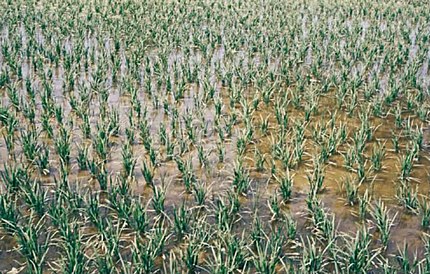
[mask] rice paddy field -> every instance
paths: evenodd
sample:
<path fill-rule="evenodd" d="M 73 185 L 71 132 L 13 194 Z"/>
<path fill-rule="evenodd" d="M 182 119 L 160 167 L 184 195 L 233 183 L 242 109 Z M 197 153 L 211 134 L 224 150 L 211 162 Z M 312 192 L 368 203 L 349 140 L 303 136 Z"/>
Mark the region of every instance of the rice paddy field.
<path fill-rule="evenodd" d="M 430 273 L 430 72 L 430 5 L 427 1 L 363 0 L 251 0 L 247 1 L 209 0 L 3 0 L 0 7 L 0 273 L 341 273 Z"/>

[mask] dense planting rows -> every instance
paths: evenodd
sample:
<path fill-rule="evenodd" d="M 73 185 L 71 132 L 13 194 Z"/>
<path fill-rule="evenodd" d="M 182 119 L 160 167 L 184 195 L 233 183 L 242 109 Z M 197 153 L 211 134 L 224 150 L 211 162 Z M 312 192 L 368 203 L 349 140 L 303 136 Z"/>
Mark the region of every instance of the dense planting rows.
<path fill-rule="evenodd" d="M 430 189 L 429 126 L 430 5 L 424 1 L 340 0 L 312 1 L 276 0 L 249 1 L 171 0 L 7 0 L 0 4 L 0 272 L 45 273 L 365 273 L 430 273 Z"/>

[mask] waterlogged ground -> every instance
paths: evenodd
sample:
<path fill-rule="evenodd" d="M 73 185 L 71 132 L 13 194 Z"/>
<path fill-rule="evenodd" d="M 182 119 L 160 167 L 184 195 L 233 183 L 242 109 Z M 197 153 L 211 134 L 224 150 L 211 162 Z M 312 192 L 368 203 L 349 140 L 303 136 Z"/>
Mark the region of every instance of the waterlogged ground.
<path fill-rule="evenodd" d="M 43 24 L 53 20 L 39 13 L 51 14 L 54 9 L 71 10 L 73 15 L 80 13 L 75 1 L 54 4 L 23 1 L 28 4 L 16 11 L 13 4 L 2 4 L 1 9 L 10 11 L 2 24 L 0 45 L 5 48 L 0 55 L 1 76 L 8 75 L 9 80 L 2 83 L 0 90 L 0 169 L 1 195 L 6 204 L 13 204 L 20 226 L 40 223 L 42 228 L 35 233 L 35 242 L 42 244 L 48 236 L 46 256 L 33 258 L 25 253 L 18 229 L 8 231 L 6 206 L 1 207 L 0 271 L 38 272 L 28 265 L 31 258 L 40 263 L 39 273 L 90 273 L 109 269 L 122 273 L 145 272 L 132 268 L 144 262 L 135 255 L 148 250 L 159 229 L 165 238 L 163 248 L 152 257 L 153 265 L 147 272 L 216 273 L 218 251 L 225 250 L 221 242 L 232 235 L 242 241 L 245 264 L 223 273 L 247 273 L 262 272 L 257 263 L 259 254 L 273 254 L 268 251 L 259 253 L 254 234 L 258 221 L 269 239 L 277 231 L 286 231 L 285 220 L 296 223 L 296 234 L 283 243 L 272 273 L 294 271 L 313 272 L 305 266 L 303 249 L 311 238 L 316 240 L 324 262 L 320 271 L 345 273 L 348 263 L 336 258 L 347 258 L 343 244 L 365 226 L 371 237 L 369 252 L 375 256 L 366 271 L 379 271 L 389 264 L 394 272 L 407 272 L 397 257 L 407 242 L 404 257 L 418 262 L 427 257 L 426 235 L 429 227 L 423 226 L 424 206 L 429 197 L 430 163 L 430 137 L 428 84 L 429 44 L 421 32 L 429 15 L 411 4 L 397 19 L 346 15 L 355 5 L 345 4 L 340 15 L 327 2 L 319 13 L 317 6 L 308 8 L 297 3 L 289 12 L 298 22 L 289 30 L 277 30 L 276 24 L 287 25 L 280 12 L 267 17 L 281 1 L 270 1 L 269 8 L 260 10 L 262 24 L 253 26 L 267 35 L 280 43 L 273 33 L 292 34 L 287 43 L 292 49 L 278 49 L 252 30 L 238 24 L 233 11 L 237 8 L 243 21 L 259 18 L 251 13 L 259 5 L 252 3 L 225 11 L 204 1 L 200 5 L 226 18 L 226 29 L 218 30 L 219 20 L 196 26 L 197 19 L 177 19 L 180 9 L 168 4 L 151 3 L 154 9 L 174 22 L 171 30 L 159 29 L 193 45 L 147 44 L 137 52 L 140 31 L 126 29 L 131 20 L 100 1 L 83 1 L 83 6 L 102 7 L 87 23 L 93 29 L 73 36 L 51 30 Z M 67 270 L 68 253 L 60 226 L 55 223 L 53 209 L 67 207 L 67 222 L 75 224 L 83 244 L 74 254 L 82 253 L 83 272 Z M 382 201 L 389 209 L 389 240 L 383 245 L 374 212 L 378 201 Z M 131 224 L 139 218 L 126 206 L 129 202 L 141 204 L 149 227 L 139 232 Z M 334 227 L 323 228 L 316 222 L 309 204 L 310 199 L 317 201 Z M 62 130 L 68 131 L 69 162 L 65 164 L 59 155 L 57 140 L 62 138 Z M 146 14 L 136 1 L 126 1 L 130 6 L 112 4 L 129 15 Z M 30 189 L 20 186 L 12 190 L 8 175 L 17 168 L 27 175 L 12 182 L 24 185 L 32 182 Z M 184 235 L 179 235 L 175 215 L 182 204 L 186 209 Z M 354 52 L 368 53 L 355 47 L 356 41 L 379 52 L 379 56 L 351 57 Z M 279 182 L 284 177 L 293 178 L 290 199 L 284 199 Z M 100 133 L 107 131 L 106 159 L 97 152 Z M 162 212 L 157 211 L 154 204 L 155 190 L 163 191 L 165 198 Z M 96 199 L 101 223 L 94 222 L 89 213 L 91 199 Z M 397 12 L 378 4 L 362 1 L 362 8 L 377 7 L 394 17 Z M 124 170 L 126 146 L 135 165 L 128 175 Z M 208 32 L 220 38 L 188 38 L 186 30 L 197 30 L 197 36 Z M 204 18 L 203 11 L 182 4 L 177 4 L 198 18 Z M 408 39 L 396 34 L 396 26 L 414 30 Z M 363 127 L 368 135 L 359 154 L 355 153 Z M 321 168 L 322 185 L 315 190 L 313 179 Z M 101 169 L 107 174 L 107 188 L 103 187 L 98 176 Z M 360 216 L 360 200 L 369 197 L 364 216 Z M 152 186 L 144 176 L 145 165 L 153 173 Z M 85 157 L 86 168 L 81 168 L 79 155 L 84 149 L 88 150 Z M 47 168 L 41 168 L 41 155 L 49 151 Z M 410 172 L 404 176 L 407 155 L 412 155 Z M 236 183 L 241 174 L 249 184 L 239 189 Z M 348 199 L 348 180 L 358 190 Z M 394 66 L 388 61 L 401 55 L 406 59 Z M 197 202 L 198 190 L 206 193 L 203 205 Z M 37 155 L 31 160 L 28 152 L 33 141 Z M 312 35 L 327 30 L 329 35 L 311 40 Z M 239 39 L 236 35 L 248 37 L 248 43 L 232 44 Z M 31 14 L 37 14 L 35 28 L 29 28 Z M 137 19 L 140 24 L 148 23 L 147 30 L 158 28 L 144 19 Z M 377 164 L 374 160 L 375 150 L 384 154 Z M 322 251 L 328 245 L 339 246 L 326 254 Z M 189 169 L 184 173 L 178 166 L 182 160 Z M 205 243 L 188 253 L 193 242 Z M 125 184 L 127 195 L 121 196 L 118 189 Z M 393 43 L 408 48 L 407 54 L 395 47 Z M 193 25 L 184 29 L 175 26 L 185 22 Z M 36 134 L 28 143 L 25 138 L 30 131 Z M 356 156 L 348 169 L 347 159 L 352 154 Z M 119 24 L 120 35 L 109 24 Z M 108 23 L 96 24 L 107 15 Z M 185 185 L 188 174 L 191 178 L 191 186 Z M 383 40 L 387 49 L 377 49 Z M 394 100 L 388 94 L 397 88 Z M 294 49 L 302 52 L 300 57 L 294 56 Z M 229 23 L 236 30 L 238 34 L 228 29 Z M 302 48 L 297 41 L 311 45 Z M 404 77 L 407 71 L 415 81 Z M 12 148 L 6 136 L 12 136 Z M 16 15 L 25 14 L 24 22 Z M 407 19 L 415 13 L 417 20 Z M 77 18 L 69 18 L 75 25 Z M 77 204 L 75 213 L 71 204 Z"/>

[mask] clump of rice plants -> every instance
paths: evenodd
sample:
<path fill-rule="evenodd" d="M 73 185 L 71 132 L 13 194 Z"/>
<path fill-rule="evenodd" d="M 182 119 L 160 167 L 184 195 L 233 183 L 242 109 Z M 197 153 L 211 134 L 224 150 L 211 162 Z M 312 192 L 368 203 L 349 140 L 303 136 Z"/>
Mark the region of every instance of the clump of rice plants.
<path fill-rule="evenodd" d="M 260 1 L 215 1 L 205 0 L 173 1 L 18 0 L 0 2 L 0 178 L 0 273 L 335 273 L 430 273 L 430 247 L 427 235 L 430 225 L 429 187 L 430 161 L 429 33 L 430 12 L 418 1 L 304 1 L 282 0 Z"/>

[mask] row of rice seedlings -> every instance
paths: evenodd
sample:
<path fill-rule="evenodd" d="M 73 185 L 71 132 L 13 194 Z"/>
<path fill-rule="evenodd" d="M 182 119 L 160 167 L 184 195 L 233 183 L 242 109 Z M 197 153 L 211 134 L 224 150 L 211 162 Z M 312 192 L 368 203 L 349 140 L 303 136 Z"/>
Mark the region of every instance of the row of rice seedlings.
<path fill-rule="evenodd" d="M 58 168 L 59 174 L 54 193 L 68 187 L 74 171 L 69 165 L 76 160 L 79 169 L 86 170 L 108 197 L 109 207 L 103 204 L 103 195 L 89 195 L 84 203 L 76 207 L 96 229 L 95 244 L 83 243 L 95 253 L 81 269 L 73 268 L 71 262 L 84 262 L 82 247 L 75 248 L 81 233 L 74 240 L 67 227 L 57 224 L 67 258 L 60 259 L 59 272 L 84 272 L 91 268 L 108 273 L 118 270 L 150 273 L 157 270 L 157 258 L 163 255 L 171 230 L 186 242 L 186 249 L 178 254 L 170 253 L 170 272 L 178 272 L 174 262 L 177 257 L 181 268 L 190 272 L 200 271 L 199 254 L 209 245 L 214 257 L 209 263 L 209 272 L 223 273 L 241 270 L 275 273 L 281 268 L 289 268 L 282 251 L 287 241 L 279 231 L 267 234 L 256 225 L 251 239 L 244 238 L 224 248 L 222 243 L 212 245 L 208 238 L 210 228 L 203 225 L 190 229 L 193 211 L 180 206 L 170 217 L 166 199 L 168 188 L 158 184 L 158 168 L 165 161 L 175 160 L 185 191 L 193 195 L 197 205 L 215 216 L 214 230 L 230 241 L 237 219 L 241 213 L 239 195 L 251 196 L 253 179 L 242 157 L 249 154 L 249 145 L 255 145 L 255 168 L 266 173 L 265 164 L 271 165 L 270 172 L 280 185 L 267 203 L 275 221 L 288 220 L 277 198 L 280 193 L 284 204 L 291 199 L 294 173 L 303 161 L 313 163 L 307 175 L 309 183 L 308 208 L 316 238 L 326 244 L 320 248 L 313 237 L 302 241 L 303 249 L 299 268 L 304 272 L 323 272 L 338 252 L 335 240 L 338 236 L 334 216 L 326 212 L 316 194 L 324 195 L 326 165 L 346 141 L 352 146 L 344 155 L 347 169 L 357 173 L 358 180 L 344 182 L 348 203 L 353 204 L 358 200 L 359 214 L 365 220 L 370 200 L 370 193 L 358 194 L 358 187 L 383 168 L 385 145 L 375 144 L 370 157 L 363 156 L 369 142 L 375 140 L 374 118 L 389 115 L 395 105 L 395 125 L 411 142 L 400 157 L 399 201 L 409 209 L 417 209 L 416 191 L 410 189 L 408 181 L 424 147 L 422 128 L 416 126 L 414 116 L 423 122 L 427 121 L 425 79 L 418 70 L 424 70 L 427 37 L 418 31 L 410 37 L 411 25 L 404 23 L 405 18 L 422 18 L 412 23 L 421 26 L 426 17 L 415 5 L 408 6 L 400 13 L 386 8 L 388 19 L 398 18 L 401 23 L 379 26 L 380 2 L 369 3 L 376 11 L 363 7 L 372 27 L 365 27 L 353 3 L 345 3 L 333 11 L 327 2 L 317 12 L 323 16 L 308 21 L 302 12 L 313 17 L 316 12 L 314 4 L 304 9 L 303 4 L 281 5 L 279 11 L 273 11 L 272 4 L 255 14 L 256 2 L 234 3 L 226 10 L 221 4 L 153 3 L 150 10 L 134 2 L 120 3 L 94 3 L 95 13 L 78 16 L 91 2 L 78 4 L 68 1 L 47 5 L 28 2 L 23 5 L 6 2 L 2 5 L 7 23 L 3 25 L 0 85 L 6 91 L 0 112 L 0 120 L 6 131 L 2 136 L 13 164 L 6 164 L 1 174 L 8 193 L 4 197 L 9 201 L 17 193 L 33 214 L 42 219 L 46 211 L 47 192 L 32 177 L 32 167 L 35 163 L 42 175 Z M 220 198 L 212 209 L 206 201 L 208 191 L 198 176 L 187 153 L 195 151 L 201 168 L 208 169 L 212 166 L 211 149 L 205 142 L 212 132 L 217 133 L 216 140 L 219 162 L 227 160 L 226 143 L 235 138 L 234 152 L 239 156 L 232 170 L 231 188 L 226 198 Z M 360 120 L 357 128 L 335 123 L 335 113 L 327 130 L 317 129 L 311 133 L 320 150 L 309 159 L 308 136 L 310 126 L 321 112 L 322 102 L 332 89 L 339 112 Z M 137 176 L 134 172 L 138 160 L 135 156 L 140 145 L 145 149 L 141 171 L 146 183 L 152 187 L 151 212 L 137 197 L 131 197 L 129 186 Z M 368 270 L 376 258 L 368 254 L 368 232 L 363 230 L 354 244 L 362 246 L 364 255 L 359 254 L 344 264 L 359 272 Z M 386 247 L 393 221 L 384 205 L 380 201 L 370 212 L 381 235 L 381 241 Z M 255 117 L 262 108 L 274 114 L 275 122 L 263 117 L 260 126 L 261 136 L 272 136 L 272 153 L 266 155 L 258 147 Z M 132 258 L 128 263 L 122 255 L 123 221 L 140 235 L 131 240 Z M 109 166 L 114 156 L 115 138 L 121 138 L 121 173 L 116 181 Z M 17 207 L 4 204 L 2 210 L 8 229 L 15 228 Z M 45 258 L 34 258 L 22 249 L 30 271 L 41 273 Z M 118 93 L 130 108 L 128 113 L 121 113 L 121 106 L 109 106 Z M 215 132 L 207 122 L 203 111 L 215 107 Z M 404 272 L 415 268 L 407 264 L 404 251 L 398 258 Z M 55 17 L 56 10 L 69 10 L 67 23 Z M 91 143 L 78 148 L 78 155 L 72 157 L 76 139 Z M 159 110 L 166 116 L 162 122 L 150 121 Z M 154 214 L 156 224 L 150 230 L 146 214 Z M 102 214 L 106 209 L 116 211 L 114 221 Z M 394 151 L 400 153 L 398 135 L 393 135 Z M 35 235 L 39 227 L 30 225 L 25 233 Z M 294 222 L 288 221 L 288 235 L 295 234 Z M 47 250 L 45 243 L 34 248 L 38 254 Z M 62 114 L 69 104 L 72 112 L 69 116 Z M 23 119 L 28 125 L 20 127 L 16 121 Z M 426 209 L 424 203 L 421 207 L 425 225 Z M 220 17 L 228 27 L 219 29 Z M 381 45 L 382 39 L 398 46 Z M 224 50 L 223 57 L 215 57 L 219 49 Z M 356 62 L 363 62 L 364 69 L 356 68 Z M 169 229 L 163 221 L 173 219 Z M 19 158 L 21 149 L 28 163 Z M 42 132 L 47 138 L 46 143 L 40 141 Z M 245 34 L 242 26 L 252 24 Z M 194 84 L 200 87 L 196 91 L 189 87 Z M 29 71 L 19 64 L 29 64 Z M 73 231 L 79 230 L 73 220 Z M 80 203 L 77 198 L 68 204 Z M 184 11 L 194 15 L 184 17 Z M 287 174 L 279 176 L 278 169 Z M 258 91 L 250 93 L 250 86 Z"/>

